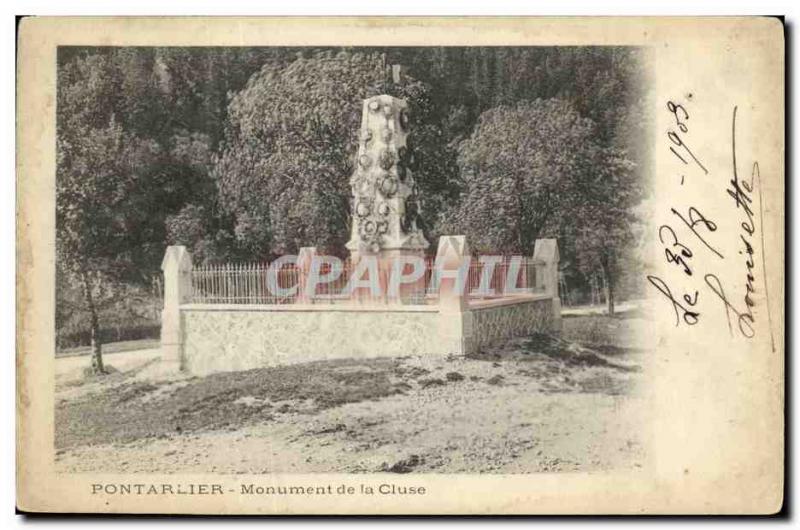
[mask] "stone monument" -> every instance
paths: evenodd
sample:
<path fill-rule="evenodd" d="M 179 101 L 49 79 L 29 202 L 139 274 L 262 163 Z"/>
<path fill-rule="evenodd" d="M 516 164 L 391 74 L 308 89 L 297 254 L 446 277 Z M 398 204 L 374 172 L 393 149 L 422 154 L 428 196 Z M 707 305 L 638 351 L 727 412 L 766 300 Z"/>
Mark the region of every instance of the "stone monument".
<path fill-rule="evenodd" d="M 387 95 L 379 95 L 364 100 L 356 164 L 356 168 L 350 181 L 353 196 L 351 237 L 346 246 L 351 251 L 351 260 L 355 264 L 366 255 L 377 259 L 384 294 L 388 276 L 393 267 L 405 256 L 423 257 L 429 245 L 419 226 L 419 193 L 412 173 L 416 168 L 410 134 L 410 117 L 406 101 Z M 400 298 L 406 300 L 424 295 L 424 284 L 404 284 Z"/>

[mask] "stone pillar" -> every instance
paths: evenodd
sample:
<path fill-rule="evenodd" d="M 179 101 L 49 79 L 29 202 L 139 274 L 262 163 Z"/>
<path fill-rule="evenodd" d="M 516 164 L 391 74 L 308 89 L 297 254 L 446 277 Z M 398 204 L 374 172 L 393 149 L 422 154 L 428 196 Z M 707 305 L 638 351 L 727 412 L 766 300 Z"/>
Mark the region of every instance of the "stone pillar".
<path fill-rule="evenodd" d="M 180 369 L 182 365 L 182 352 L 183 338 L 180 305 L 190 302 L 192 289 L 191 280 L 192 262 L 190 254 L 184 246 L 168 246 L 161 266 L 164 276 L 164 307 L 162 313 L 161 338 L 161 360 L 175 369 Z"/>
<path fill-rule="evenodd" d="M 298 291 L 296 299 L 297 303 L 312 303 L 313 296 L 309 297 L 306 292 L 309 277 L 313 260 L 317 253 L 316 247 L 301 247 L 298 252 L 297 267 L 299 277 L 298 278 Z"/>
<path fill-rule="evenodd" d="M 345 246 L 351 251 L 351 261 L 354 267 L 362 256 L 375 256 L 378 262 L 382 292 L 385 298 L 388 275 L 392 271 L 395 260 L 407 256 L 423 257 L 429 244 L 418 225 L 420 211 L 418 192 L 413 175 L 416 166 L 410 134 L 409 111 L 406 101 L 387 95 L 379 95 L 364 100 L 357 156 L 356 168 L 350 180 L 353 195 L 351 237 Z M 400 300 L 417 300 L 424 295 L 424 281 L 402 287 Z"/>
<path fill-rule="evenodd" d="M 533 259 L 542 263 L 541 267 L 541 274 L 537 269 L 537 283 L 541 277 L 544 281 L 545 293 L 552 296 L 553 310 L 553 327 L 552 331 L 560 333 L 561 329 L 561 304 L 559 294 L 559 253 L 556 239 L 539 239 L 535 241 Z"/>
<path fill-rule="evenodd" d="M 467 281 L 467 275 L 471 257 L 465 236 L 440 236 L 432 277 L 438 280 L 440 327 L 439 336 L 447 353 L 463 355 L 471 352 L 472 322 L 468 304 Z"/>

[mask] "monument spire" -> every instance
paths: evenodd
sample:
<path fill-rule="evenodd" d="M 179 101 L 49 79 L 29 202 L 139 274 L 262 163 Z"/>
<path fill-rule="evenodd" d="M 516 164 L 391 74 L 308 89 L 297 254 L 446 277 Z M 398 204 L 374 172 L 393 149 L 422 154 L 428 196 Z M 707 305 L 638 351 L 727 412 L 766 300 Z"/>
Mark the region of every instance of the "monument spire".
<path fill-rule="evenodd" d="M 350 181 L 353 199 L 351 236 L 346 246 L 354 254 L 378 254 L 387 251 L 398 251 L 405 253 L 422 254 L 429 245 L 418 225 L 418 218 L 420 212 L 418 190 L 412 173 L 416 169 L 410 135 L 410 118 L 406 101 L 387 95 L 379 95 L 364 100 L 356 167 Z"/>

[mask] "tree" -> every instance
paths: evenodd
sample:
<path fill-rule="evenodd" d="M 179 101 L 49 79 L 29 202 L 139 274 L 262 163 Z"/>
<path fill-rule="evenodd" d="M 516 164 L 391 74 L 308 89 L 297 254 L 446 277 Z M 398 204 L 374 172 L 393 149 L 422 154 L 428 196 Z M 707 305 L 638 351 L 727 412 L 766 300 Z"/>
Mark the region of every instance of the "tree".
<path fill-rule="evenodd" d="M 573 226 L 575 237 L 575 251 L 580 269 L 587 273 L 601 269 L 605 279 L 605 294 L 608 315 L 615 315 L 615 292 L 622 273 L 632 262 L 634 255 L 633 243 L 637 237 L 637 228 L 640 224 L 635 207 L 643 198 L 643 185 L 635 170 L 635 166 L 621 151 L 611 148 L 597 149 L 593 154 L 596 161 L 591 177 L 583 181 L 580 186 L 580 199 L 575 206 L 574 214 L 566 218 L 566 224 Z"/>
<path fill-rule="evenodd" d="M 56 227 L 58 259 L 66 271 L 81 287 L 86 309 L 90 316 L 92 351 L 92 368 L 97 373 L 104 373 L 100 340 L 99 303 L 113 296 L 114 283 L 137 272 L 136 267 L 128 257 L 131 250 L 127 229 L 129 208 L 128 200 L 140 184 L 137 169 L 143 167 L 154 157 L 153 145 L 126 134 L 112 116 L 107 126 L 99 128 L 81 126 L 74 122 L 57 136 Z"/>
<path fill-rule="evenodd" d="M 270 58 L 278 60 L 286 50 L 224 48 L 226 49 L 63 47 L 58 52 L 57 133 L 57 237 L 59 252 L 57 291 L 57 325 L 76 331 L 88 328 L 92 337 L 95 370 L 102 371 L 100 326 L 119 322 L 120 311 L 131 299 L 145 296 L 159 270 L 165 244 L 176 233 L 166 223 L 190 204 L 196 204 L 214 220 L 207 229 L 212 230 L 224 221 L 216 219 L 216 188 L 210 175 L 213 154 L 220 139 L 228 101 L 228 91 L 240 88 L 249 76 Z M 226 247 L 225 231 L 220 228 L 217 247 Z M 152 307 L 146 300 L 138 305 Z"/>
<path fill-rule="evenodd" d="M 473 247 L 486 251 L 532 254 L 534 242 L 559 211 L 565 212 L 574 201 L 576 185 L 591 171 L 594 125 L 590 120 L 581 117 L 570 103 L 561 100 L 551 99 L 519 103 L 515 106 L 500 106 L 483 113 L 471 137 L 460 144 L 460 162 L 465 189 L 460 205 L 454 215 L 457 228 L 467 234 Z"/>
<path fill-rule="evenodd" d="M 319 52 L 307 57 L 300 56 L 284 69 L 267 65 L 250 79 L 246 87 L 231 99 L 223 148 L 214 169 L 221 205 L 234 219 L 234 233 L 238 244 L 257 259 L 295 251 L 301 246 L 312 244 L 332 252 L 341 252 L 349 233 L 350 213 L 350 194 L 349 179 L 352 173 L 360 125 L 363 99 L 385 92 L 409 101 L 415 154 L 420 162 L 417 182 L 429 203 L 422 203 L 423 211 L 436 209 L 435 200 L 456 174 L 455 153 L 450 148 L 450 159 L 439 125 L 429 119 L 432 108 L 426 86 L 408 77 L 399 83 L 388 82 L 385 58 L 378 53 Z"/>
<path fill-rule="evenodd" d="M 231 222 L 226 216 L 218 214 L 216 203 L 211 203 L 211 206 L 188 204 L 176 214 L 167 218 L 167 244 L 172 245 L 184 245 L 191 249 L 193 261 L 198 264 L 211 263 L 222 263 L 233 261 L 253 259 L 251 255 L 242 252 L 238 249 L 232 233 L 229 229 Z"/>
<path fill-rule="evenodd" d="M 163 167 L 163 151 L 157 142 L 126 131 L 115 111 L 123 107 L 135 114 L 140 113 L 125 105 L 119 90 L 121 80 L 114 55 L 90 54 L 59 65 L 59 83 L 57 113 L 56 244 L 59 272 L 57 299 L 64 305 L 71 292 L 79 291 L 83 300 L 82 309 L 88 316 L 92 350 L 91 362 L 94 373 L 104 373 L 102 354 L 100 316 L 102 309 L 119 303 L 127 284 L 142 280 L 154 250 L 153 240 L 158 238 L 158 216 L 150 213 L 162 206 L 150 195 Z"/>

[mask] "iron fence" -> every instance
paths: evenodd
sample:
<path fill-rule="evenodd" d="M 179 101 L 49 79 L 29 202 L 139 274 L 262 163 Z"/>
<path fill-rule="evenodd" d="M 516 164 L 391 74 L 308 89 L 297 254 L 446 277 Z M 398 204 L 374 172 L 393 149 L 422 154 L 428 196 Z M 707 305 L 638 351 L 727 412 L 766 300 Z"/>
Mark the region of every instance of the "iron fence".
<path fill-rule="evenodd" d="M 250 263 L 200 266 L 191 271 L 191 302 L 201 304 L 248 304 L 271 305 L 306 303 L 320 304 L 329 303 L 341 303 L 355 299 L 374 302 L 397 302 L 419 304 L 437 303 L 441 280 L 433 258 L 426 258 L 424 272 L 419 280 L 401 284 L 396 293 L 389 288 L 392 267 L 379 268 L 374 288 L 351 289 L 348 285 L 356 269 L 355 264 L 349 260 L 338 262 L 323 261 L 319 269 L 320 281 L 309 289 L 309 271 L 292 262 L 282 264 L 270 263 Z M 489 264 L 479 258 L 471 260 L 465 279 L 464 291 L 472 300 L 506 296 L 510 293 L 528 293 L 545 292 L 544 276 L 538 272 L 545 264 L 526 257 L 503 256 Z M 408 265 L 402 272 L 407 275 L 413 273 L 413 266 Z"/>

